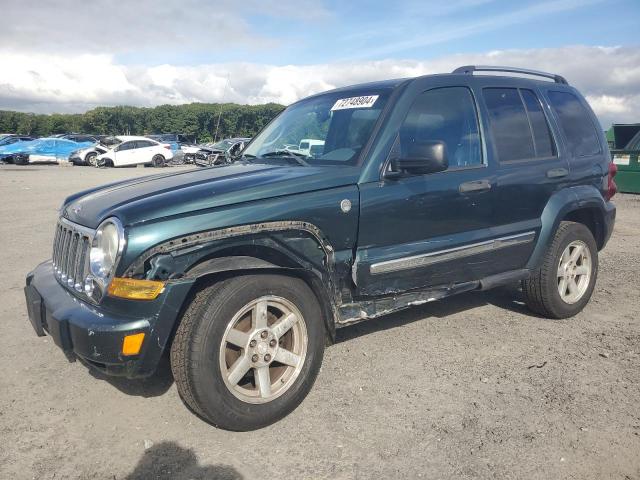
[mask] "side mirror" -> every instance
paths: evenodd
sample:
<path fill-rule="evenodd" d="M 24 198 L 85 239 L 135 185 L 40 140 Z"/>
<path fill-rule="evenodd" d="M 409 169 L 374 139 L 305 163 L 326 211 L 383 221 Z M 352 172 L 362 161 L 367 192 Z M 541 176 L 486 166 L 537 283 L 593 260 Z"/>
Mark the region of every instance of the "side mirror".
<path fill-rule="evenodd" d="M 406 155 L 393 159 L 390 164 L 390 177 L 397 177 L 403 174 L 414 175 L 421 175 L 435 173 L 447 170 L 448 166 L 447 152 L 445 143 L 441 141 L 422 141 L 414 143 L 410 146 Z"/>

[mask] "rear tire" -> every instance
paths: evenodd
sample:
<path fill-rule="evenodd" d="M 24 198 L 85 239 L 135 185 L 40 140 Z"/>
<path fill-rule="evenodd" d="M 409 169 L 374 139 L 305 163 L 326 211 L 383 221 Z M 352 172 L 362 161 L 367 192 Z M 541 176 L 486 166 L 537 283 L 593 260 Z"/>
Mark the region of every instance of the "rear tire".
<path fill-rule="evenodd" d="M 153 156 L 152 161 L 152 166 L 156 168 L 164 167 L 165 165 L 165 157 L 159 154 L 157 154 Z"/>
<path fill-rule="evenodd" d="M 90 153 L 86 155 L 85 160 L 85 164 L 88 165 L 92 166 L 96 166 L 96 160 L 97 154 L 95 153 Z"/>
<path fill-rule="evenodd" d="M 201 289 L 194 297 L 183 316 L 171 347 L 171 367 L 180 396 L 191 409 L 216 426 L 233 431 L 246 431 L 261 428 L 277 421 L 295 409 L 307 395 L 317 377 L 323 358 L 325 332 L 320 307 L 314 293 L 302 280 L 292 277 L 267 274 L 234 277 Z"/>
<path fill-rule="evenodd" d="M 590 299 L 596 282 L 598 270 L 598 253 L 595 240 L 591 232 L 585 225 L 572 222 L 561 222 L 559 227 L 549 248 L 545 255 L 542 266 L 532 274 L 530 278 L 522 282 L 524 296 L 527 306 L 534 312 L 546 318 L 559 319 L 571 317 L 582 311 Z"/>

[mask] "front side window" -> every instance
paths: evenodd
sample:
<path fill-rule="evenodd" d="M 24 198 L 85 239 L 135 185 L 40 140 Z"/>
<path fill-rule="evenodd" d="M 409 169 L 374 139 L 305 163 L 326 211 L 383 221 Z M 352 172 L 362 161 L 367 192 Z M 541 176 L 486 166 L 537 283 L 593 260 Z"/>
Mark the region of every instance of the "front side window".
<path fill-rule="evenodd" d="M 375 88 L 365 90 L 357 89 L 332 92 L 316 96 L 291 105 L 264 129 L 243 152 L 243 158 L 262 160 L 269 158 L 294 163 L 297 158 L 300 164 L 321 165 L 355 165 L 362 150 L 368 141 L 391 92 L 390 88 Z"/>
<path fill-rule="evenodd" d="M 130 150 L 135 148 L 135 142 L 125 142 L 127 143 L 123 143 L 118 147 L 118 151 L 123 151 Z"/>
<path fill-rule="evenodd" d="M 427 91 L 421 94 L 416 100 L 410 110 L 400 130 L 401 157 L 406 155 L 410 150 L 413 143 L 437 141 L 445 143 L 449 169 L 481 165 L 482 161 L 481 147 L 476 109 L 471 93 L 467 87 L 446 87 Z"/>
<path fill-rule="evenodd" d="M 592 155 L 600 153 L 600 147 L 597 134 L 589 113 L 576 96 L 570 92 L 558 91 L 549 91 L 548 94 L 549 101 L 551 106 L 556 113 L 559 119 L 561 127 L 567 140 L 569 149 L 574 156 L 578 157 Z"/>

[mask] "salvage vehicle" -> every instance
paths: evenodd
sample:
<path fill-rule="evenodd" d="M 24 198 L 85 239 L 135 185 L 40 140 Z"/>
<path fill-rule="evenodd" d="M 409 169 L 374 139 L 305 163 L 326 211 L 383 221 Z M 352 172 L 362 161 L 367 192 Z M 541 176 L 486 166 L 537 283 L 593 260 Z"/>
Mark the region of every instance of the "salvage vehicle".
<path fill-rule="evenodd" d="M 80 143 L 73 141 L 56 137 L 50 137 L 27 141 L 21 141 L 2 148 L 2 154 L 8 157 L 10 156 L 14 164 L 21 165 L 25 165 L 31 163 L 56 163 L 62 161 L 67 161 L 71 152 L 79 148 L 91 146 L 91 142 Z"/>
<path fill-rule="evenodd" d="M 69 161 L 78 166 L 95 166 L 97 156 L 106 153 L 109 149 L 105 146 L 98 143 L 88 147 L 80 149 L 75 150 L 71 153 L 69 157 Z"/>
<path fill-rule="evenodd" d="M 547 318 L 568 318 L 582 311 L 592 295 L 598 271 L 598 253 L 609 240 L 615 222 L 615 172 L 604 135 L 583 96 L 560 75 L 513 68 L 466 66 L 449 74 L 367 83 L 315 95 L 290 105 L 261 131 L 243 151 L 241 159 L 229 165 L 127 180 L 71 195 L 63 202 L 53 241 L 53 257 L 27 275 L 25 291 L 29 318 L 38 336 L 47 333 L 68 356 L 109 374 L 132 378 L 152 375 L 163 355 L 167 354 L 180 396 L 193 411 L 216 426 L 233 430 L 252 430 L 273 423 L 295 409 L 311 389 L 321 366 L 325 345 L 334 341 L 337 328 L 457 294 L 521 282 L 524 300 L 534 313 Z M 316 158 L 286 151 L 285 145 L 296 145 L 311 132 L 325 141 L 322 155 Z"/>
<path fill-rule="evenodd" d="M 200 166 L 209 166 L 220 165 L 230 163 L 241 153 L 245 146 L 250 142 L 250 138 L 237 137 L 239 138 L 233 138 L 225 139 L 213 144 L 202 145 L 200 149 L 193 153 L 189 153 L 185 152 L 185 162 L 190 163 L 194 163 Z"/>
<path fill-rule="evenodd" d="M 100 136 L 98 143 L 91 146 L 73 151 L 69 157 L 69 161 L 76 165 L 82 166 L 85 165 L 96 166 L 96 160 L 97 156 L 106 153 L 112 148 L 118 145 L 121 141 L 115 137 L 111 136 Z"/>
<path fill-rule="evenodd" d="M 147 137 L 135 136 L 116 136 L 110 138 L 109 148 L 106 152 L 98 154 L 95 158 L 95 165 L 98 167 L 114 167 L 129 166 L 141 164 L 147 164 L 156 167 L 160 167 L 165 166 L 165 162 L 173 158 L 173 152 L 170 145 L 165 143 L 160 143 Z M 102 141 L 100 145 L 106 145 Z"/>
<path fill-rule="evenodd" d="M 13 144 L 18 142 L 35 140 L 33 137 L 14 134 L 2 134 L 0 137 L 0 147 Z"/>
<path fill-rule="evenodd" d="M 4 134 L 0 136 L 0 161 L 8 163 L 13 163 L 14 159 L 13 157 L 15 153 L 21 151 L 23 142 L 29 142 L 35 139 L 31 137 L 12 134 Z"/>
<path fill-rule="evenodd" d="M 180 150 L 182 146 L 187 145 L 193 145 L 195 142 L 195 136 L 191 135 L 178 134 L 172 133 L 167 133 L 163 134 L 157 134 L 147 135 L 147 137 L 160 143 L 169 144 L 174 155 Z"/>

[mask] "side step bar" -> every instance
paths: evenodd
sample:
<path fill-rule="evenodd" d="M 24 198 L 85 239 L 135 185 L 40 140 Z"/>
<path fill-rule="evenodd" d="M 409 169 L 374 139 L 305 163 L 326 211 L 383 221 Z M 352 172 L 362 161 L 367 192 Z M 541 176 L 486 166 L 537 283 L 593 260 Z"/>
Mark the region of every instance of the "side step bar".
<path fill-rule="evenodd" d="M 479 281 L 480 285 L 478 290 L 482 291 L 491 289 L 495 287 L 511 284 L 529 278 L 531 273 L 529 269 L 521 269 L 501 273 L 483 278 Z"/>

